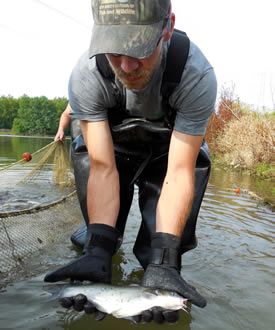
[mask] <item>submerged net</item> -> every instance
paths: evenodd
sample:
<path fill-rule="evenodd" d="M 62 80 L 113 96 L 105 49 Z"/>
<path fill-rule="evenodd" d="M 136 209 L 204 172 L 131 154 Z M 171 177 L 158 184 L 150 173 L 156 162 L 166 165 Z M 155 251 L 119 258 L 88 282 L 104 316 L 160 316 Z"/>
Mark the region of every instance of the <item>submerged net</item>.
<path fill-rule="evenodd" d="M 68 240 L 70 236 L 83 222 L 81 213 L 75 193 L 64 199 L 48 207 L 44 207 L 38 210 L 33 209 L 32 212 L 14 214 L 8 217 L 0 218 L 0 278 L 6 278 L 8 274 L 10 275 L 19 268 L 24 268 L 24 261 L 31 257 L 35 252 L 40 251 L 46 246 L 58 241 L 62 238 Z"/>
<path fill-rule="evenodd" d="M 54 141 L 43 148 L 32 154 L 32 159 L 28 162 L 21 160 L 6 167 L 0 169 L 0 180 L 1 184 L 0 191 L 0 276 L 11 271 L 11 269 L 22 264 L 26 258 L 39 249 L 65 235 L 74 231 L 82 221 L 82 217 L 76 196 L 75 191 L 73 170 L 71 164 L 66 144 L 62 141 Z"/>

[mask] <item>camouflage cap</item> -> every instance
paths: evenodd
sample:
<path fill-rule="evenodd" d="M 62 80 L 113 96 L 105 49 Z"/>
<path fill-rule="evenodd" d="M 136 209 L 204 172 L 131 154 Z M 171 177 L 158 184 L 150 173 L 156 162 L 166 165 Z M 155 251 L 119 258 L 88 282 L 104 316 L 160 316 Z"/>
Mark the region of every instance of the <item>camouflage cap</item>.
<path fill-rule="evenodd" d="M 156 47 L 161 35 L 164 21 L 169 13 L 170 4 L 170 0 L 92 0 L 92 9 L 94 21 L 89 55 L 92 57 L 98 54 L 115 53 L 141 59 L 151 55 Z"/>

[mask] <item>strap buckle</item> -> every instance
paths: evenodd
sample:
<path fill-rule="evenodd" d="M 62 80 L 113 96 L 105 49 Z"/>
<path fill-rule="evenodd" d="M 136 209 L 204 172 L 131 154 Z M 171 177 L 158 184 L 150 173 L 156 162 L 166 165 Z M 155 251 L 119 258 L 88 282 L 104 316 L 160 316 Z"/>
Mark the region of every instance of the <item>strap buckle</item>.
<path fill-rule="evenodd" d="M 179 271 L 181 267 L 181 256 L 178 250 L 177 249 L 169 248 L 152 248 L 151 251 L 150 263 L 160 265 L 166 265 L 171 267 L 175 267 Z"/>

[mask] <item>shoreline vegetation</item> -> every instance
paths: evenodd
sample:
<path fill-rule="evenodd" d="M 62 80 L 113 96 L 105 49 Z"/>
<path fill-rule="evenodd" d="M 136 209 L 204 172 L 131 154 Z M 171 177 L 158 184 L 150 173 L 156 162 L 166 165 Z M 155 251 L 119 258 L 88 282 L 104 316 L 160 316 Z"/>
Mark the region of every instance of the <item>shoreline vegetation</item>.
<path fill-rule="evenodd" d="M 45 96 L 37 97 L 31 97 L 24 95 L 17 99 L 9 95 L 10 96 L 0 96 L 0 130 L 9 130 L 16 135 L 38 135 L 43 136 L 47 135 L 51 136 L 56 134 L 59 124 L 59 120 L 62 113 L 66 107 L 68 102 L 67 98 L 59 98 L 49 99 Z"/>
<path fill-rule="evenodd" d="M 274 209 L 275 205 L 275 112 L 267 111 L 257 112 L 251 106 L 241 103 L 239 99 L 234 94 L 234 87 L 221 89 L 217 112 L 212 115 L 209 121 L 205 137 L 207 143 L 210 151 L 212 163 L 215 167 L 224 170 L 230 170 L 247 175 L 252 176 L 259 185 L 268 186 L 268 191 L 263 191 L 262 196 L 257 196 L 270 206 Z"/>
<path fill-rule="evenodd" d="M 234 91 L 231 89 L 223 89 L 220 96 L 220 100 L 218 104 L 218 111 L 211 116 L 206 133 L 205 138 L 209 148 L 213 163 L 218 166 L 241 170 L 247 173 L 266 179 L 275 180 L 275 112 L 265 112 L 259 113 L 249 106 L 241 103 L 239 99 L 234 97 Z"/>
<path fill-rule="evenodd" d="M 270 182 L 269 196 L 262 199 L 275 209 L 275 112 L 269 111 L 258 112 L 251 106 L 242 103 L 234 93 L 234 86 L 227 88 L 221 88 L 219 100 L 217 104 L 217 110 L 210 118 L 205 137 L 207 143 L 210 151 L 212 163 L 214 167 L 219 169 L 236 171 L 248 175 L 253 176 L 257 181 Z M 53 137 L 57 130 L 60 116 L 65 109 L 68 101 L 66 98 L 57 98 L 50 100 L 44 96 L 31 98 L 24 94 L 21 98 L 16 99 L 11 96 L 0 96 L 0 135 L 29 135 Z"/>

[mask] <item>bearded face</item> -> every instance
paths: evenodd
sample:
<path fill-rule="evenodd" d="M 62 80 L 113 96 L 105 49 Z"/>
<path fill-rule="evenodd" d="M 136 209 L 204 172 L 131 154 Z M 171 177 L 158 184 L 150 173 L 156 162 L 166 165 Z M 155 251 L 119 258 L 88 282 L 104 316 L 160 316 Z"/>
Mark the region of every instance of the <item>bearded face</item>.
<path fill-rule="evenodd" d="M 143 59 L 137 59 L 126 56 L 121 55 L 109 54 L 105 54 L 113 71 L 116 76 L 125 88 L 129 89 L 140 90 L 144 88 L 148 84 L 152 77 L 154 72 L 159 66 L 161 62 L 162 56 L 162 39 L 150 57 Z"/>

